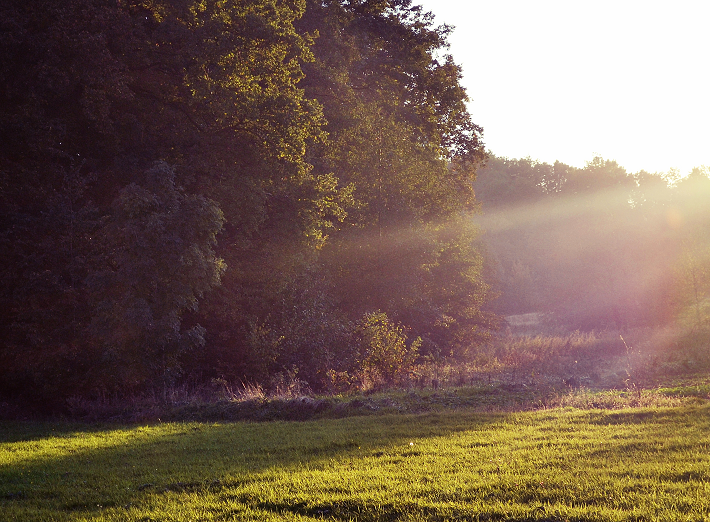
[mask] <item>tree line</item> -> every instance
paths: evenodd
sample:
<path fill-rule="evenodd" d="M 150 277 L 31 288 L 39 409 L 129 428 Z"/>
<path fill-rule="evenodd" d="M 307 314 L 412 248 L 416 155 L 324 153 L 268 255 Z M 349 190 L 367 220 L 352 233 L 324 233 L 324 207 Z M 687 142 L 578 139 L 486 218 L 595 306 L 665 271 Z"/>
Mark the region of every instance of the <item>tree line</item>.
<path fill-rule="evenodd" d="M 706 329 L 710 298 L 710 169 L 698 166 L 685 176 L 674 170 L 664 173 L 628 172 L 615 161 L 596 156 L 580 169 L 558 162 L 551 164 L 530 159 L 513 159 L 491 156 L 474 183 L 476 194 L 485 212 L 477 220 L 486 231 L 484 237 L 496 274 L 495 285 L 501 296 L 492 303 L 492 309 L 504 316 L 534 312 L 547 314 L 552 326 L 567 329 L 597 330 L 677 324 L 692 329 Z"/>
<path fill-rule="evenodd" d="M 68 397 L 112 393 L 135 393 L 186 381 L 205 382 L 212 378 L 262 383 L 287 370 L 319 390 L 366 374 L 373 380 L 396 382 L 403 362 L 416 357 L 460 356 L 487 337 L 493 317 L 483 309 L 490 296 L 475 227 L 467 216 L 476 206 L 472 182 L 485 155 L 481 129 L 471 121 L 459 68 L 446 51 L 449 26 L 434 26 L 433 17 L 409 0 L 66 0 L 7 0 L 0 9 L 0 395 L 54 408 Z"/>

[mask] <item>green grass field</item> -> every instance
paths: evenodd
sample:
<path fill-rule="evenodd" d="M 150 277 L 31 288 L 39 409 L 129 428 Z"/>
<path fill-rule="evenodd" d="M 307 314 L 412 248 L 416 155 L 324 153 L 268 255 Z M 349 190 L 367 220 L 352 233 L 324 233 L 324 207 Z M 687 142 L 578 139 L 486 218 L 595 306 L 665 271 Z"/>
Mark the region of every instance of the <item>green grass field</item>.
<path fill-rule="evenodd" d="M 689 397 L 676 406 L 655 406 L 608 410 L 565 407 L 532 412 L 486 413 L 457 409 L 419 414 L 381 414 L 301 422 L 169 423 L 140 426 L 105 426 L 26 422 L 0 423 L 0 521 L 98 520 L 103 521 L 331 520 L 335 521 L 424 520 L 563 520 L 594 521 L 710 520 L 710 405 L 706 399 Z"/>

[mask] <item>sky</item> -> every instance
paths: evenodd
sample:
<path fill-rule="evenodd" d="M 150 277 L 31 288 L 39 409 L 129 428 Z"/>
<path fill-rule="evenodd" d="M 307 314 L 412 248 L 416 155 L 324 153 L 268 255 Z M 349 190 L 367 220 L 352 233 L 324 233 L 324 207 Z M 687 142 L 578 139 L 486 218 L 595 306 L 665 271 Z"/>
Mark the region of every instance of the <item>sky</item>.
<path fill-rule="evenodd" d="M 483 127 L 485 147 L 495 155 L 516 158 L 529 157 L 552 164 L 555 160 L 580 168 L 597 155 L 616 161 L 630 173 L 641 170 L 663 173 L 674 167 L 684 176 L 695 166 L 710 165 L 710 1 L 604 0 L 413 0 L 435 15 L 435 25 L 454 25 L 449 53 L 464 70 L 462 84 L 466 87 L 473 121 Z"/>

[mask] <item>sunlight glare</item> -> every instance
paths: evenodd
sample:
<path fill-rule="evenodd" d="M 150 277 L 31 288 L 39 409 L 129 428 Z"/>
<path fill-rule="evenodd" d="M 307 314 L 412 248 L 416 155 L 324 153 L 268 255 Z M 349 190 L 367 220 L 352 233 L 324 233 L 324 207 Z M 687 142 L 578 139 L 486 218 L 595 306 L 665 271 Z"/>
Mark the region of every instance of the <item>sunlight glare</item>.
<path fill-rule="evenodd" d="M 666 3 L 604 0 L 592 3 L 545 0 L 534 2 L 519 0 L 498 1 L 422 0 L 417 2 L 436 15 L 435 24 L 450 23 L 456 28 L 450 38 L 453 59 L 463 67 L 463 85 L 467 88 L 473 120 L 484 127 L 484 142 L 495 155 L 513 158 L 529 157 L 551 163 L 557 160 L 579 168 L 595 154 L 615 160 L 629 171 L 665 172 L 676 166 L 685 176 L 693 167 L 710 163 L 707 145 L 710 141 L 710 102 L 704 70 L 710 59 L 710 49 L 705 40 L 710 3 L 685 1 Z"/>

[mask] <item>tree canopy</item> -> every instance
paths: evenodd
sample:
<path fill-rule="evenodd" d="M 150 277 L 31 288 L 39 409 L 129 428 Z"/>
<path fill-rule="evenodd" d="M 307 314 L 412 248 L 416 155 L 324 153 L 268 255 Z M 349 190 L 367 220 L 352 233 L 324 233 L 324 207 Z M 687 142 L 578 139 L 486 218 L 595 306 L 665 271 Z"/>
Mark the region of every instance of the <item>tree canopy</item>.
<path fill-rule="evenodd" d="M 614 161 L 595 157 L 582 168 L 576 168 L 557 162 L 553 165 L 526 159 L 510 159 L 491 156 L 474 184 L 484 214 L 479 218 L 496 272 L 501 297 L 493 304 L 493 310 L 505 316 L 534 312 L 550 314 L 559 327 L 585 330 L 636 327 L 666 324 L 677 317 L 690 301 L 697 307 L 710 293 L 701 273 L 707 242 L 707 229 L 710 219 L 707 203 L 709 181 L 707 168 L 697 168 L 684 178 L 674 172 L 653 174 L 643 171 L 631 174 Z"/>
<path fill-rule="evenodd" d="M 314 388 L 326 386 L 328 370 L 356 371 L 367 358 L 359 336 L 366 318 L 378 316 L 405 350 L 416 342 L 417 353 L 463 353 L 486 336 L 490 318 L 481 310 L 489 295 L 474 229 L 465 217 L 475 206 L 472 182 L 484 154 L 481 131 L 468 114 L 460 69 L 446 52 L 449 27 L 433 25 L 433 17 L 408 0 L 371 1 L 237 0 L 66 0 L 11 0 L 0 6 L 0 260 L 0 331 L 0 393 L 57 406 L 70 395 L 146 389 L 188 379 L 220 377 L 265 382 L 279 372 L 298 369 Z"/>

